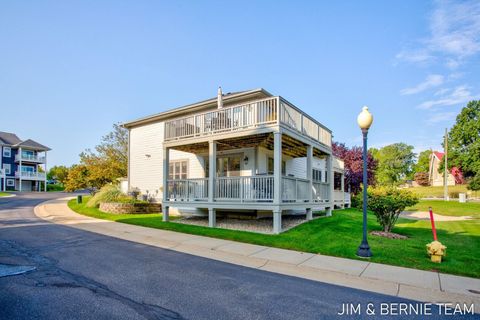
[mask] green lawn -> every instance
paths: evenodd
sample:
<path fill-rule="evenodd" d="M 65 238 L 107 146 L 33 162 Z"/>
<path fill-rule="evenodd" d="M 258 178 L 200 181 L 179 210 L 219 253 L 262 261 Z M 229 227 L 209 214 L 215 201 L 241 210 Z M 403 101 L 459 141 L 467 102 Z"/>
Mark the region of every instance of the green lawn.
<path fill-rule="evenodd" d="M 428 207 L 432 207 L 432 211 L 437 214 L 451 216 L 471 216 L 475 218 L 480 219 L 480 202 L 476 202 L 460 203 L 457 201 L 430 200 L 429 200 L 421 200 L 418 204 L 412 207 L 405 209 L 412 211 L 428 211 Z"/>
<path fill-rule="evenodd" d="M 418 187 L 408 188 L 408 190 L 413 192 L 417 194 L 421 198 L 427 198 L 432 197 L 439 198 L 443 198 L 444 194 L 444 186 L 420 186 Z M 450 195 L 455 194 L 462 193 L 466 193 L 470 196 L 480 198 L 480 191 L 473 191 L 467 190 L 467 185 L 456 185 L 454 186 L 448 186 L 448 191 Z"/>
<path fill-rule="evenodd" d="M 0 192 L 0 197 L 10 196 L 9 195 L 11 194 L 4 192 Z"/>
<path fill-rule="evenodd" d="M 160 214 L 130 215 L 115 215 L 102 213 L 97 208 L 86 208 L 84 204 L 76 204 L 76 200 L 71 200 L 68 205 L 73 210 L 89 216 L 125 223 L 212 237 L 268 246 L 356 259 L 355 253 L 362 236 L 362 215 L 357 209 L 338 210 L 334 212 L 332 217 L 316 219 L 292 229 L 279 235 L 266 235 L 247 232 L 204 227 L 180 224 L 172 222 L 162 223 Z M 442 272 L 470 276 L 480 278 L 480 255 L 476 254 L 480 245 L 480 220 L 448 222 L 437 222 L 439 240 L 448 247 L 446 260 L 441 264 L 431 263 L 426 253 L 425 245 L 433 240 L 429 221 L 419 221 L 400 219 L 393 231 L 408 236 L 408 240 L 394 240 L 376 236 L 369 236 L 369 242 L 374 255 L 370 261 L 381 263 L 427 270 L 437 270 Z M 368 230 L 381 230 L 374 216 L 370 214 L 368 220 Z"/>

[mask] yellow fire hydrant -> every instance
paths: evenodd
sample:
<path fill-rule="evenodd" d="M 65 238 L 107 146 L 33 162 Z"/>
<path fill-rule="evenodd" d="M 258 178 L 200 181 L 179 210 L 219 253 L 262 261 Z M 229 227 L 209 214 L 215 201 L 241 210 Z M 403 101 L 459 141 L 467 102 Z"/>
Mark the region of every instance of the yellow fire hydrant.
<path fill-rule="evenodd" d="M 438 241 L 434 241 L 426 245 L 427 249 L 427 253 L 431 256 L 431 261 L 437 263 L 441 263 L 442 259 L 443 258 L 441 257 L 446 255 L 446 249 L 447 247 L 442 244 Z"/>

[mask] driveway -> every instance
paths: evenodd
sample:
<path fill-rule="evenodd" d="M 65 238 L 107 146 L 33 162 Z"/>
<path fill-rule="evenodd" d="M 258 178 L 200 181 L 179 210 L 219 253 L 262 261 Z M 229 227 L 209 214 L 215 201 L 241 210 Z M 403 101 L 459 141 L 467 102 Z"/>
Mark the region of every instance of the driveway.
<path fill-rule="evenodd" d="M 360 303 L 362 318 L 372 318 L 365 313 L 366 303 L 373 303 L 377 312 L 381 303 L 409 302 L 404 299 L 257 270 L 150 246 L 135 243 L 43 221 L 34 215 L 33 207 L 43 201 L 66 196 L 59 193 L 31 193 L 0 200 L 0 264 L 35 266 L 36 270 L 20 275 L 0 277 L 0 319 L 267 319 L 330 319 L 343 309 L 342 303 Z"/>

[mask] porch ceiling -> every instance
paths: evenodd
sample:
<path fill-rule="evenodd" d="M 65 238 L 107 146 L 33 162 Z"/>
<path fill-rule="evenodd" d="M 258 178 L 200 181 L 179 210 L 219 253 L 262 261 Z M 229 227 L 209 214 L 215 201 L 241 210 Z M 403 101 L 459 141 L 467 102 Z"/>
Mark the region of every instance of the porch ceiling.
<path fill-rule="evenodd" d="M 217 140 L 217 151 L 221 151 L 244 148 L 263 147 L 270 150 L 274 150 L 274 140 L 273 133 L 264 133 L 260 134 L 246 136 L 220 140 Z M 306 157 L 306 144 L 291 137 L 286 134 L 282 134 L 282 154 L 293 157 Z M 208 142 L 203 142 L 199 143 L 185 145 L 175 146 L 173 149 L 186 152 L 198 154 L 204 153 L 208 153 Z M 314 148 L 313 153 L 314 157 L 323 158 L 326 154 L 321 150 Z"/>

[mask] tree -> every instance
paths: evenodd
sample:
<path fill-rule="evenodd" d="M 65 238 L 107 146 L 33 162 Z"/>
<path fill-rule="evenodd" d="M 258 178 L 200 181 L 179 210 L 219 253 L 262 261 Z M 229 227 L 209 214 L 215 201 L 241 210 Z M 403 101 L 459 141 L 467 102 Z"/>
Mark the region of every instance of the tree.
<path fill-rule="evenodd" d="M 74 165 L 68 170 L 68 174 L 65 183 L 65 191 L 70 192 L 75 191 L 79 189 L 88 189 L 93 190 L 92 186 L 88 182 L 88 168 L 84 165 Z"/>
<path fill-rule="evenodd" d="M 98 189 L 108 183 L 114 182 L 118 178 L 127 176 L 128 154 L 128 131 L 118 124 L 113 124 L 113 131 L 103 137 L 100 144 L 95 147 L 95 152 L 88 149 L 80 154 L 80 163 L 86 167 L 87 171 L 87 180 L 89 185 Z"/>
<path fill-rule="evenodd" d="M 477 173 L 477 175 L 471 179 L 467 187 L 467 189 L 474 191 L 476 191 L 480 190 L 480 173 Z"/>
<path fill-rule="evenodd" d="M 339 158 L 344 161 L 345 169 L 345 186 L 350 188 L 350 191 L 354 194 L 360 193 L 363 176 L 363 148 L 354 146 L 356 147 L 349 148 L 343 143 L 334 142 L 332 146 L 334 156 Z M 369 151 L 367 154 L 367 176 L 369 185 L 375 185 L 375 171 L 377 167 L 377 163 Z"/>
<path fill-rule="evenodd" d="M 464 107 L 456 118 L 456 122 L 448 134 L 448 146 L 449 170 L 453 167 L 460 167 L 465 178 L 472 178 L 480 174 L 480 100 L 475 101 L 471 101 Z"/>
<path fill-rule="evenodd" d="M 418 156 L 417 163 L 415 164 L 413 169 L 415 173 L 428 173 L 429 171 L 430 160 L 430 156 L 432 152 L 431 150 L 425 150 L 421 152 L 420 152 Z"/>
<path fill-rule="evenodd" d="M 69 169 L 65 166 L 53 166 L 49 171 L 47 175 L 47 179 L 52 180 L 57 180 L 60 184 L 64 185 L 67 179 Z"/>
<path fill-rule="evenodd" d="M 378 162 L 378 167 L 376 173 L 377 182 L 381 185 L 388 186 L 392 186 L 397 185 L 410 176 L 413 172 L 413 168 L 415 156 L 413 152 L 413 146 L 402 143 L 397 143 L 388 145 L 379 149 L 371 149 L 372 155 Z"/>
<path fill-rule="evenodd" d="M 369 187 L 367 191 L 368 197 L 368 209 L 374 212 L 378 222 L 382 227 L 384 232 L 391 232 L 401 212 L 407 207 L 413 206 L 418 203 L 418 198 L 410 191 L 393 187 L 383 187 L 373 188 Z M 363 199 L 359 194 L 356 198 L 356 203 L 358 203 L 358 208 L 363 207 Z"/>
<path fill-rule="evenodd" d="M 416 172 L 414 175 L 414 179 L 419 185 L 424 186 L 428 186 L 429 184 L 429 174 L 425 172 Z"/>

